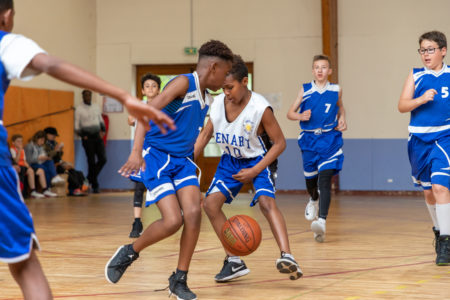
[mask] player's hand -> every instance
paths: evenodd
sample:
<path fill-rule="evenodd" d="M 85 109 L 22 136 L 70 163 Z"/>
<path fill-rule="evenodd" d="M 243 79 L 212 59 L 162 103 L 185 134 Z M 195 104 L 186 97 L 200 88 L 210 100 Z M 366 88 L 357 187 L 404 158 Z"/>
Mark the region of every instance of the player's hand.
<path fill-rule="evenodd" d="M 118 171 L 119 174 L 123 176 L 128 178 L 131 174 L 136 173 L 138 173 L 139 170 L 143 164 L 143 161 L 142 156 L 138 152 L 132 151 L 127 161 Z M 143 167 L 145 170 L 145 165 Z"/>
<path fill-rule="evenodd" d="M 248 169 L 247 167 L 246 169 L 242 169 L 236 174 L 232 175 L 233 178 L 243 183 L 247 183 L 252 181 L 254 177 L 258 176 L 257 175 L 253 168 Z"/>
<path fill-rule="evenodd" d="M 342 132 L 343 130 L 344 132 L 347 128 L 347 126 L 345 118 L 346 117 L 340 116 L 338 120 L 338 124 L 336 128 L 335 129 Z"/>
<path fill-rule="evenodd" d="M 143 125 L 146 130 L 150 129 L 149 121 L 151 120 L 158 126 L 162 133 L 166 133 L 168 128 L 175 131 L 176 127 L 174 121 L 168 116 L 164 113 L 155 108 L 143 103 L 135 98 L 130 98 L 124 103 L 130 115 L 136 117 L 137 121 Z"/>
<path fill-rule="evenodd" d="M 309 121 L 311 117 L 311 110 L 308 110 L 304 111 L 304 112 L 300 114 L 300 121 Z"/>
<path fill-rule="evenodd" d="M 434 97 L 437 93 L 438 92 L 434 89 L 430 89 L 426 91 L 421 97 L 423 103 L 422 104 L 428 103 L 429 101 L 433 101 L 434 99 Z"/>

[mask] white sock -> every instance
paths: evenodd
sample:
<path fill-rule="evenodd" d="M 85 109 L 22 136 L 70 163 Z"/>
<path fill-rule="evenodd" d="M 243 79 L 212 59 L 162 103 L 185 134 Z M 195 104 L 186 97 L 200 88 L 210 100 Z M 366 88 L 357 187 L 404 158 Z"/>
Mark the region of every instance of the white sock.
<path fill-rule="evenodd" d="M 440 229 L 439 224 L 437 220 L 436 211 L 436 206 L 435 204 L 433 205 L 426 203 L 428 210 L 432 220 L 434 226 L 436 230 L 438 230 Z"/>
<path fill-rule="evenodd" d="M 292 254 L 288 253 L 283 253 L 283 257 L 290 258 L 294 260 L 295 260 Z"/>
<path fill-rule="evenodd" d="M 450 235 L 450 203 L 446 203 L 448 204 L 436 204 L 436 214 L 438 223 L 440 227 L 440 235 Z"/>
<path fill-rule="evenodd" d="M 229 256 L 228 258 L 228 262 L 241 263 L 242 263 L 242 262 L 239 256 Z"/>

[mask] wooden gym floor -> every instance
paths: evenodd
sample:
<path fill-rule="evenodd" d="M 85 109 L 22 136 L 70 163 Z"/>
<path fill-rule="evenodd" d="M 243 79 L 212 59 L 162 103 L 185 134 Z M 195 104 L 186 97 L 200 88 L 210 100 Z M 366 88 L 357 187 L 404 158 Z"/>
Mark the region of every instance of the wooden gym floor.
<path fill-rule="evenodd" d="M 235 204 L 226 206 L 226 215 L 245 214 L 252 216 L 260 223 L 263 233 L 263 240 L 258 250 L 244 259 L 251 271 L 249 275 L 229 283 L 217 284 L 212 278 L 221 269 L 224 253 L 205 215 L 199 240 L 188 277 L 189 287 L 196 293 L 199 299 L 348 299 L 450 299 L 450 267 L 437 267 L 434 263 L 435 258 L 431 223 L 422 198 L 410 196 L 334 196 L 327 224 L 326 243 L 320 244 L 315 242 L 307 221 L 303 217 L 307 195 L 282 194 L 278 196 L 278 204 L 286 218 L 292 251 L 304 272 L 304 277 L 296 281 L 292 281 L 276 271 L 275 264 L 279 251 L 268 225 L 258 208 L 249 208 L 248 203 L 251 195 L 241 194 Z M 168 291 L 154 291 L 167 287 L 169 274 L 176 268 L 179 233 L 141 252 L 141 256 L 127 271 L 118 284 L 109 284 L 104 277 L 104 266 L 119 245 L 131 242 L 128 237 L 132 221 L 132 193 L 105 193 L 88 197 L 26 200 L 34 219 L 37 233 L 43 250 L 38 254 L 56 299 L 167 299 Z M 21 299 L 21 293 L 10 275 L 6 264 L 0 263 L 0 300 Z M 144 210 L 145 225 L 159 217 L 159 211 L 152 206 Z"/>

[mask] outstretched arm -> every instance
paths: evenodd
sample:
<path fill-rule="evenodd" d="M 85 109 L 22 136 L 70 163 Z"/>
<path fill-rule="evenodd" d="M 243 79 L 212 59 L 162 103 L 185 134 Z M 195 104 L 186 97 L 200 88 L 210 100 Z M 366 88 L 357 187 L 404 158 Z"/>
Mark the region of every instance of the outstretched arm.
<path fill-rule="evenodd" d="M 413 77 L 413 72 L 411 71 L 408 76 L 405 82 L 398 104 L 398 108 L 399 112 L 403 113 L 410 112 L 420 106 L 433 100 L 435 95 L 437 94 L 437 90 L 431 89 L 427 90 L 424 94 L 417 98 L 413 99 L 415 90 L 414 78 Z"/>
<path fill-rule="evenodd" d="M 194 148 L 194 160 L 196 160 L 199 156 L 210 140 L 213 133 L 213 126 L 211 120 L 209 119 L 207 123 L 202 130 L 199 135 L 196 141 Z"/>
<path fill-rule="evenodd" d="M 141 103 L 137 98 L 133 97 L 127 92 L 103 80 L 97 76 L 78 67 L 53 56 L 48 55 L 44 53 L 39 53 L 31 60 L 27 67 L 33 70 L 46 73 L 53 77 L 68 83 L 104 94 L 116 99 L 123 103 L 130 114 L 134 116 L 148 128 L 148 124 L 149 120 L 153 120 L 156 125 L 165 133 L 164 124 L 171 129 L 175 129 L 174 122 L 168 116 L 154 108 Z"/>
<path fill-rule="evenodd" d="M 286 143 L 285 138 L 281 129 L 277 121 L 271 108 L 269 106 L 265 111 L 261 120 L 260 128 L 258 130 L 258 135 L 265 131 L 273 143 L 273 144 L 269 151 L 265 155 L 263 159 L 254 166 L 252 168 L 240 170 L 237 174 L 233 175 L 233 178 L 241 182 L 249 182 L 260 173 L 269 165 L 283 152 L 286 147 Z"/>
<path fill-rule="evenodd" d="M 307 121 L 310 119 L 311 115 L 311 110 L 307 110 L 302 113 L 298 113 L 299 108 L 302 101 L 304 91 L 303 86 L 300 90 L 296 99 L 290 108 L 287 114 L 287 118 L 290 120 L 299 121 Z"/>

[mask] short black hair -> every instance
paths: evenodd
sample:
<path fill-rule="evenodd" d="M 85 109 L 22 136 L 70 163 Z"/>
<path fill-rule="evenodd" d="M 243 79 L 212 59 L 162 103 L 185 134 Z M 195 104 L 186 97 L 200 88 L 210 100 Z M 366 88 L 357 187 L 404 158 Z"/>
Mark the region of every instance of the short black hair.
<path fill-rule="evenodd" d="M 230 75 L 236 80 L 240 82 L 246 77 L 248 77 L 248 69 L 246 65 L 241 56 L 237 55 L 233 55 L 233 62 L 230 72 L 229 70 L 229 75 Z"/>
<path fill-rule="evenodd" d="M 14 134 L 13 136 L 12 134 L 11 141 L 13 142 L 20 138 L 22 138 L 24 137 L 20 134 Z"/>
<path fill-rule="evenodd" d="M 86 93 L 91 93 L 92 95 L 92 91 L 87 89 L 83 89 L 85 90 L 82 90 L 82 95 L 84 95 Z"/>
<path fill-rule="evenodd" d="M 318 55 L 315 55 L 313 58 L 313 63 L 320 60 L 324 60 L 328 62 L 330 69 L 331 67 L 331 62 L 330 58 L 326 55 L 322 54 Z"/>
<path fill-rule="evenodd" d="M 419 46 L 420 46 L 423 40 L 428 40 L 436 42 L 438 44 L 439 48 L 447 47 L 447 42 L 445 34 L 439 31 L 431 31 L 423 34 L 419 37 Z"/>
<path fill-rule="evenodd" d="M 39 130 L 41 131 L 38 131 L 33 135 L 32 140 L 35 144 L 36 143 L 38 139 L 43 138 L 47 137 L 46 136 L 45 132 L 43 130 Z"/>
<path fill-rule="evenodd" d="M 202 45 L 199 50 L 199 59 L 203 58 L 204 57 L 217 57 L 222 59 L 226 61 L 232 61 L 233 59 L 233 54 L 232 52 L 227 45 L 220 41 L 216 40 L 210 40 Z"/>
<path fill-rule="evenodd" d="M 156 82 L 158 86 L 159 90 L 161 87 L 161 81 L 160 77 L 154 74 L 150 73 L 145 73 L 141 78 L 141 86 L 142 90 L 144 87 L 144 83 L 148 80 L 152 80 Z"/>
<path fill-rule="evenodd" d="M 2 12 L 6 10 L 11 9 L 14 7 L 13 2 L 13 0 L 0 0 L 0 12 Z"/>

